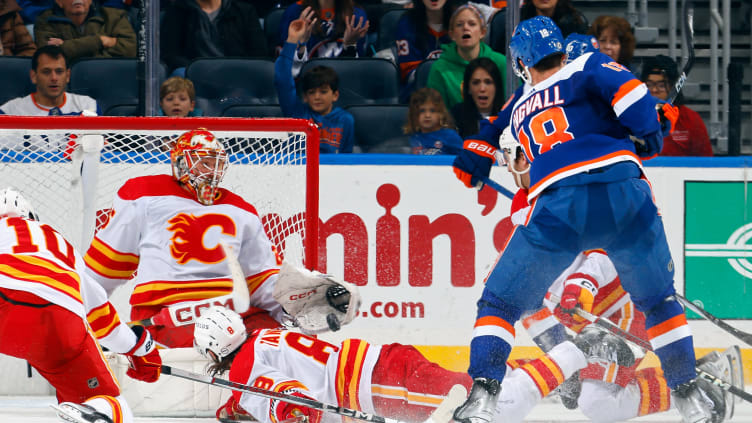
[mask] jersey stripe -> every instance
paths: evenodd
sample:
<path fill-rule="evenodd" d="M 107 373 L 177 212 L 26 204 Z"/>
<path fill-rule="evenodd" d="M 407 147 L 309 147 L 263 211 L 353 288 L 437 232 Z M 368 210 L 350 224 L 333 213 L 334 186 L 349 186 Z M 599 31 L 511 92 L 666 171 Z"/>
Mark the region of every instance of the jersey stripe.
<path fill-rule="evenodd" d="M 477 319 L 474 327 L 472 336 L 474 338 L 482 336 L 494 336 L 500 338 L 508 344 L 513 346 L 515 335 L 515 331 L 513 326 L 508 322 L 497 316 L 486 316 Z"/>
<path fill-rule="evenodd" d="M 656 350 L 686 337 L 690 337 L 691 333 L 684 314 L 679 314 L 659 324 L 647 329 L 647 332 L 654 350 Z"/>
<path fill-rule="evenodd" d="M 361 409 L 360 405 L 358 388 L 360 383 L 362 367 L 369 345 L 364 341 L 356 339 L 350 339 L 343 342 L 337 366 L 335 386 L 337 399 L 339 404 L 345 407 L 356 409 Z"/>
<path fill-rule="evenodd" d="M 248 288 L 250 295 L 253 295 L 263 284 L 270 277 L 275 274 L 279 274 L 279 269 L 270 269 L 255 275 L 253 275 L 246 278 Z"/>
<path fill-rule="evenodd" d="M 411 404 L 430 406 L 438 406 L 443 401 L 444 397 L 442 396 L 410 392 L 407 388 L 398 386 L 389 386 L 373 384 L 371 390 L 372 396 L 401 400 Z"/>
<path fill-rule="evenodd" d="M 167 281 L 153 281 L 140 284 L 135 287 L 130 299 L 130 305 L 137 306 L 166 305 L 184 301 L 201 300 L 228 294 L 232 291 L 232 281 L 228 279 L 215 279 L 213 280 Z"/>
<path fill-rule="evenodd" d="M 611 104 L 617 117 L 621 116 L 621 114 L 633 104 L 649 93 L 648 92 L 646 85 L 639 80 L 633 79 L 623 83 L 616 93 L 615 93 Z"/>
<path fill-rule="evenodd" d="M 559 385 L 564 382 L 564 374 L 557 364 L 547 356 L 541 356 L 540 358 L 529 362 L 519 367 L 528 374 L 535 383 L 543 398 Z"/>
<path fill-rule="evenodd" d="M 89 311 L 87 315 L 87 320 L 97 339 L 100 339 L 106 337 L 116 328 L 121 324 L 117 313 L 113 306 L 108 301 L 106 303 Z"/>
<path fill-rule="evenodd" d="M 130 279 L 137 268 L 139 261 L 139 256 L 134 254 L 118 252 L 102 241 L 95 237 L 84 258 L 84 260 L 88 267 L 98 274 L 111 279 Z"/>
<path fill-rule="evenodd" d="M 14 279 L 18 279 L 26 281 L 39 283 L 61 292 L 83 304 L 83 302 L 80 291 L 80 280 L 78 275 L 74 272 L 64 268 L 52 261 L 40 257 L 23 255 L 2 254 L 0 257 L 0 273 Z"/>

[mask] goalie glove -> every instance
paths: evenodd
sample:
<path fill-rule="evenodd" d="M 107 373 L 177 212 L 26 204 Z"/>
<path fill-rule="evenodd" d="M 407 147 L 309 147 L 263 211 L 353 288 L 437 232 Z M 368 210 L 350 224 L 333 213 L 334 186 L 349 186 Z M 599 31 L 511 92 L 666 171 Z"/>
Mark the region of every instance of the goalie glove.
<path fill-rule="evenodd" d="M 309 335 L 325 332 L 329 330 L 336 331 L 343 325 L 350 323 L 356 316 L 361 300 L 357 287 L 350 283 L 337 279 L 330 275 L 304 269 L 299 269 L 287 262 L 283 262 L 274 287 L 273 296 L 291 318 L 292 325 L 300 328 L 302 332 Z"/>
<path fill-rule="evenodd" d="M 138 338 L 136 343 L 132 349 L 124 354 L 129 362 L 129 368 L 126 373 L 130 377 L 134 379 L 150 383 L 158 380 L 161 373 L 161 369 L 162 361 L 155 343 L 152 338 L 150 333 L 144 326 L 133 326 L 132 329 Z"/>

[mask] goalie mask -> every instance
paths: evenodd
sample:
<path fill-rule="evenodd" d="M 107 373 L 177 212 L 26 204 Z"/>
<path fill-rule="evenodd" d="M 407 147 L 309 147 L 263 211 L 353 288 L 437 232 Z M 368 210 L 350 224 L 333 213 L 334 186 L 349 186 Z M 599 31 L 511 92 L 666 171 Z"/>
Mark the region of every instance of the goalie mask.
<path fill-rule="evenodd" d="M 211 205 L 215 201 L 219 184 L 222 180 L 228 165 L 228 157 L 220 141 L 208 130 L 202 128 L 183 133 L 175 143 L 171 151 L 171 156 L 173 177 L 180 183 L 187 187 L 196 197 L 199 202 L 204 205 Z"/>
<path fill-rule="evenodd" d="M 203 315 L 197 319 L 194 325 L 194 347 L 202 356 L 213 361 L 218 362 L 240 348 L 247 338 L 247 334 L 244 322 L 240 315 L 233 311 L 224 307 L 218 306 L 213 306 Z"/>
<path fill-rule="evenodd" d="M 32 220 L 38 220 L 38 215 L 33 210 L 30 204 L 21 194 L 18 190 L 10 187 L 0 190 L 0 217 L 8 216 L 15 217 L 23 217 Z"/>

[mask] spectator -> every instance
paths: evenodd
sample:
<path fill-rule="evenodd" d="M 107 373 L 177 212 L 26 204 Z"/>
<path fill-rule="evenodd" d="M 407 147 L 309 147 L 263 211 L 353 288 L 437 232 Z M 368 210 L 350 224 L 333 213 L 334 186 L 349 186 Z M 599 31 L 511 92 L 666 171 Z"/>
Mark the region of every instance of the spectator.
<path fill-rule="evenodd" d="M 55 0 L 18 0 L 18 4 L 22 9 L 20 13 L 24 23 L 32 27 L 32 29 L 37 17 L 43 12 L 47 10 L 52 9 L 55 4 Z M 111 7 L 121 9 L 126 9 L 132 2 L 132 0 L 106 0 L 96 2 L 105 7 Z"/>
<path fill-rule="evenodd" d="M 0 56 L 32 56 L 36 50 L 36 46 L 32 38 L 24 24 L 20 14 L 21 8 L 14 0 L 0 0 Z"/>
<path fill-rule="evenodd" d="M 322 66 L 316 66 L 302 74 L 300 83 L 303 100 L 297 98 L 295 83 L 293 76 L 293 65 L 296 48 L 315 22 L 314 11 L 308 6 L 303 12 L 300 18 L 290 22 L 287 34 L 287 39 L 275 64 L 275 83 L 283 115 L 288 117 L 310 119 L 320 127 L 320 153 L 352 153 L 354 141 L 354 120 L 350 113 L 333 105 L 339 96 L 338 87 L 338 76 L 333 69 Z"/>
<path fill-rule="evenodd" d="M 175 75 L 184 76 L 184 68 L 194 59 L 201 57 L 269 57 L 266 39 L 255 8 L 251 2 L 240 0 L 184 0 L 172 2 L 166 11 L 161 31 L 161 57 Z"/>
<path fill-rule="evenodd" d="M 287 7 L 280 23 L 280 41 L 285 42 L 288 38 L 288 28 L 292 21 L 303 17 L 305 9 L 309 8 L 313 11 L 315 18 L 309 30 L 299 38 L 297 52 L 294 56 L 294 76 L 297 76 L 303 63 L 313 57 L 365 57 L 365 37 L 369 28 L 369 23 L 365 12 L 362 8 L 354 6 L 353 0 L 302 0 Z"/>
<path fill-rule="evenodd" d="M 441 96 L 435 89 L 425 87 L 417 90 L 411 95 L 410 99 L 407 122 L 404 128 L 405 133 L 409 135 L 409 140 L 413 154 L 431 155 L 440 154 L 456 154 L 463 149 L 462 140 L 453 128 L 452 119 L 445 106 Z"/>
<path fill-rule="evenodd" d="M 29 95 L 11 100 L 0 106 L 0 114 L 34 116 L 80 115 L 85 111 L 100 113 L 100 109 L 95 100 L 90 97 L 66 92 L 66 86 L 70 79 L 70 71 L 66 57 L 61 47 L 49 45 L 38 48 L 32 57 L 30 76 L 31 80 L 36 86 L 36 92 Z"/>
<path fill-rule="evenodd" d="M 670 135 L 664 138 L 661 156 L 713 156 L 713 151 L 705 124 L 698 113 L 681 103 L 681 95 L 674 101 L 679 110 L 679 116 Z M 678 72 L 676 63 L 670 57 L 662 55 L 647 58 L 643 66 L 641 80 L 645 82 L 652 95 L 658 99 L 664 101 L 668 100 L 669 92 L 678 79 Z"/>
<path fill-rule="evenodd" d="M 589 34 L 594 35 L 597 39 L 600 45 L 600 51 L 609 56 L 618 63 L 626 67 L 632 69 L 630 67 L 635 48 L 635 39 L 630 25 L 627 20 L 621 17 L 604 15 L 595 19 L 590 29 Z"/>
<path fill-rule="evenodd" d="M 538 16 L 546 16 L 552 19 L 561 30 L 563 37 L 567 37 L 571 33 L 578 33 L 585 34 L 589 26 L 587 18 L 571 4 L 571 0 L 534 0 L 530 1 L 525 1 L 520 10 L 520 22 Z M 507 44 L 506 39 L 506 10 L 501 10 L 504 16 L 500 16 L 494 21 L 498 22 L 498 26 L 494 26 L 495 40 L 493 40 L 492 46 L 496 51 L 505 52 Z"/>
<path fill-rule="evenodd" d="M 177 76 L 169 78 L 162 83 L 160 87 L 160 111 L 163 116 L 178 117 L 186 117 L 203 116 L 201 110 L 195 108 L 195 89 L 193 84 L 190 80 Z"/>
<path fill-rule="evenodd" d="M 453 40 L 450 44 L 441 45 L 443 52 L 440 58 L 432 65 L 427 82 L 427 86 L 435 89 L 440 92 L 448 109 L 450 109 L 462 101 L 462 95 L 461 86 L 465 68 L 471 60 L 480 57 L 487 57 L 494 61 L 502 74 L 503 81 L 506 68 L 506 59 L 504 55 L 494 51 L 486 44 L 481 41 L 486 32 L 486 24 L 480 12 L 473 5 L 462 5 L 455 10 L 450 21 L 450 34 Z M 500 95 L 504 96 L 503 84 Z"/>
<path fill-rule="evenodd" d="M 124 10 L 107 7 L 100 7 L 92 6 L 92 0 L 58 0 L 55 6 L 39 15 L 34 26 L 35 39 L 38 47 L 49 45 L 60 46 L 65 54 L 67 59 L 72 61 L 85 57 L 136 57 L 136 36 Z"/>
<path fill-rule="evenodd" d="M 452 113 L 460 135 L 463 139 L 479 132 L 480 121 L 491 116 L 495 116 L 500 110 L 504 102 L 504 97 L 499 89 L 497 96 L 497 87 L 503 87 L 503 81 L 498 67 L 490 58 L 480 57 L 471 61 L 465 69 L 462 86 L 463 101 L 452 108 Z"/>
<path fill-rule="evenodd" d="M 414 0 L 412 8 L 407 11 L 397 24 L 395 36 L 396 55 L 403 85 L 401 98 L 407 101 L 411 92 L 415 89 L 414 72 L 419 64 L 424 60 L 435 59 L 441 55 L 440 45 L 450 43 L 451 39 L 448 32 L 450 19 L 454 8 L 452 0 Z"/>

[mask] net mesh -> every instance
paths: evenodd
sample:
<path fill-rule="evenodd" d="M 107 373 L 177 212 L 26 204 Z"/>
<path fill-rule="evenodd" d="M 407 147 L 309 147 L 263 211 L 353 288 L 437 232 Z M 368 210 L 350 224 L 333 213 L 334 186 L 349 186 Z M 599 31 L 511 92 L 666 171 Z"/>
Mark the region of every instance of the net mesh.
<path fill-rule="evenodd" d="M 112 129 L 100 130 L 74 128 L 34 130 L 7 127 L 0 130 L 0 180 L 2 184 L 19 188 L 44 221 L 59 231 L 81 252 L 85 251 L 96 228 L 106 223 L 115 193 L 126 180 L 138 176 L 171 173 L 169 150 L 171 144 L 185 129 Z M 230 157 L 230 166 L 221 185 L 241 196 L 256 208 L 271 240 L 288 261 L 302 265 L 304 256 L 307 178 L 306 167 L 306 143 L 309 137 L 305 132 L 288 132 L 282 124 L 279 130 L 255 131 L 251 121 L 244 130 L 211 128 L 212 132 L 221 139 Z M 98 138 L 105 141 L 100 153 L 97 148 L 89 148 L 84 141 Z M 93 153 L 94 173 L 83 163 L 91 163 Z M 165 119 L 165 127 L 175 126 Z M 90 154 L 87 149 L 96 150 Z"/>

